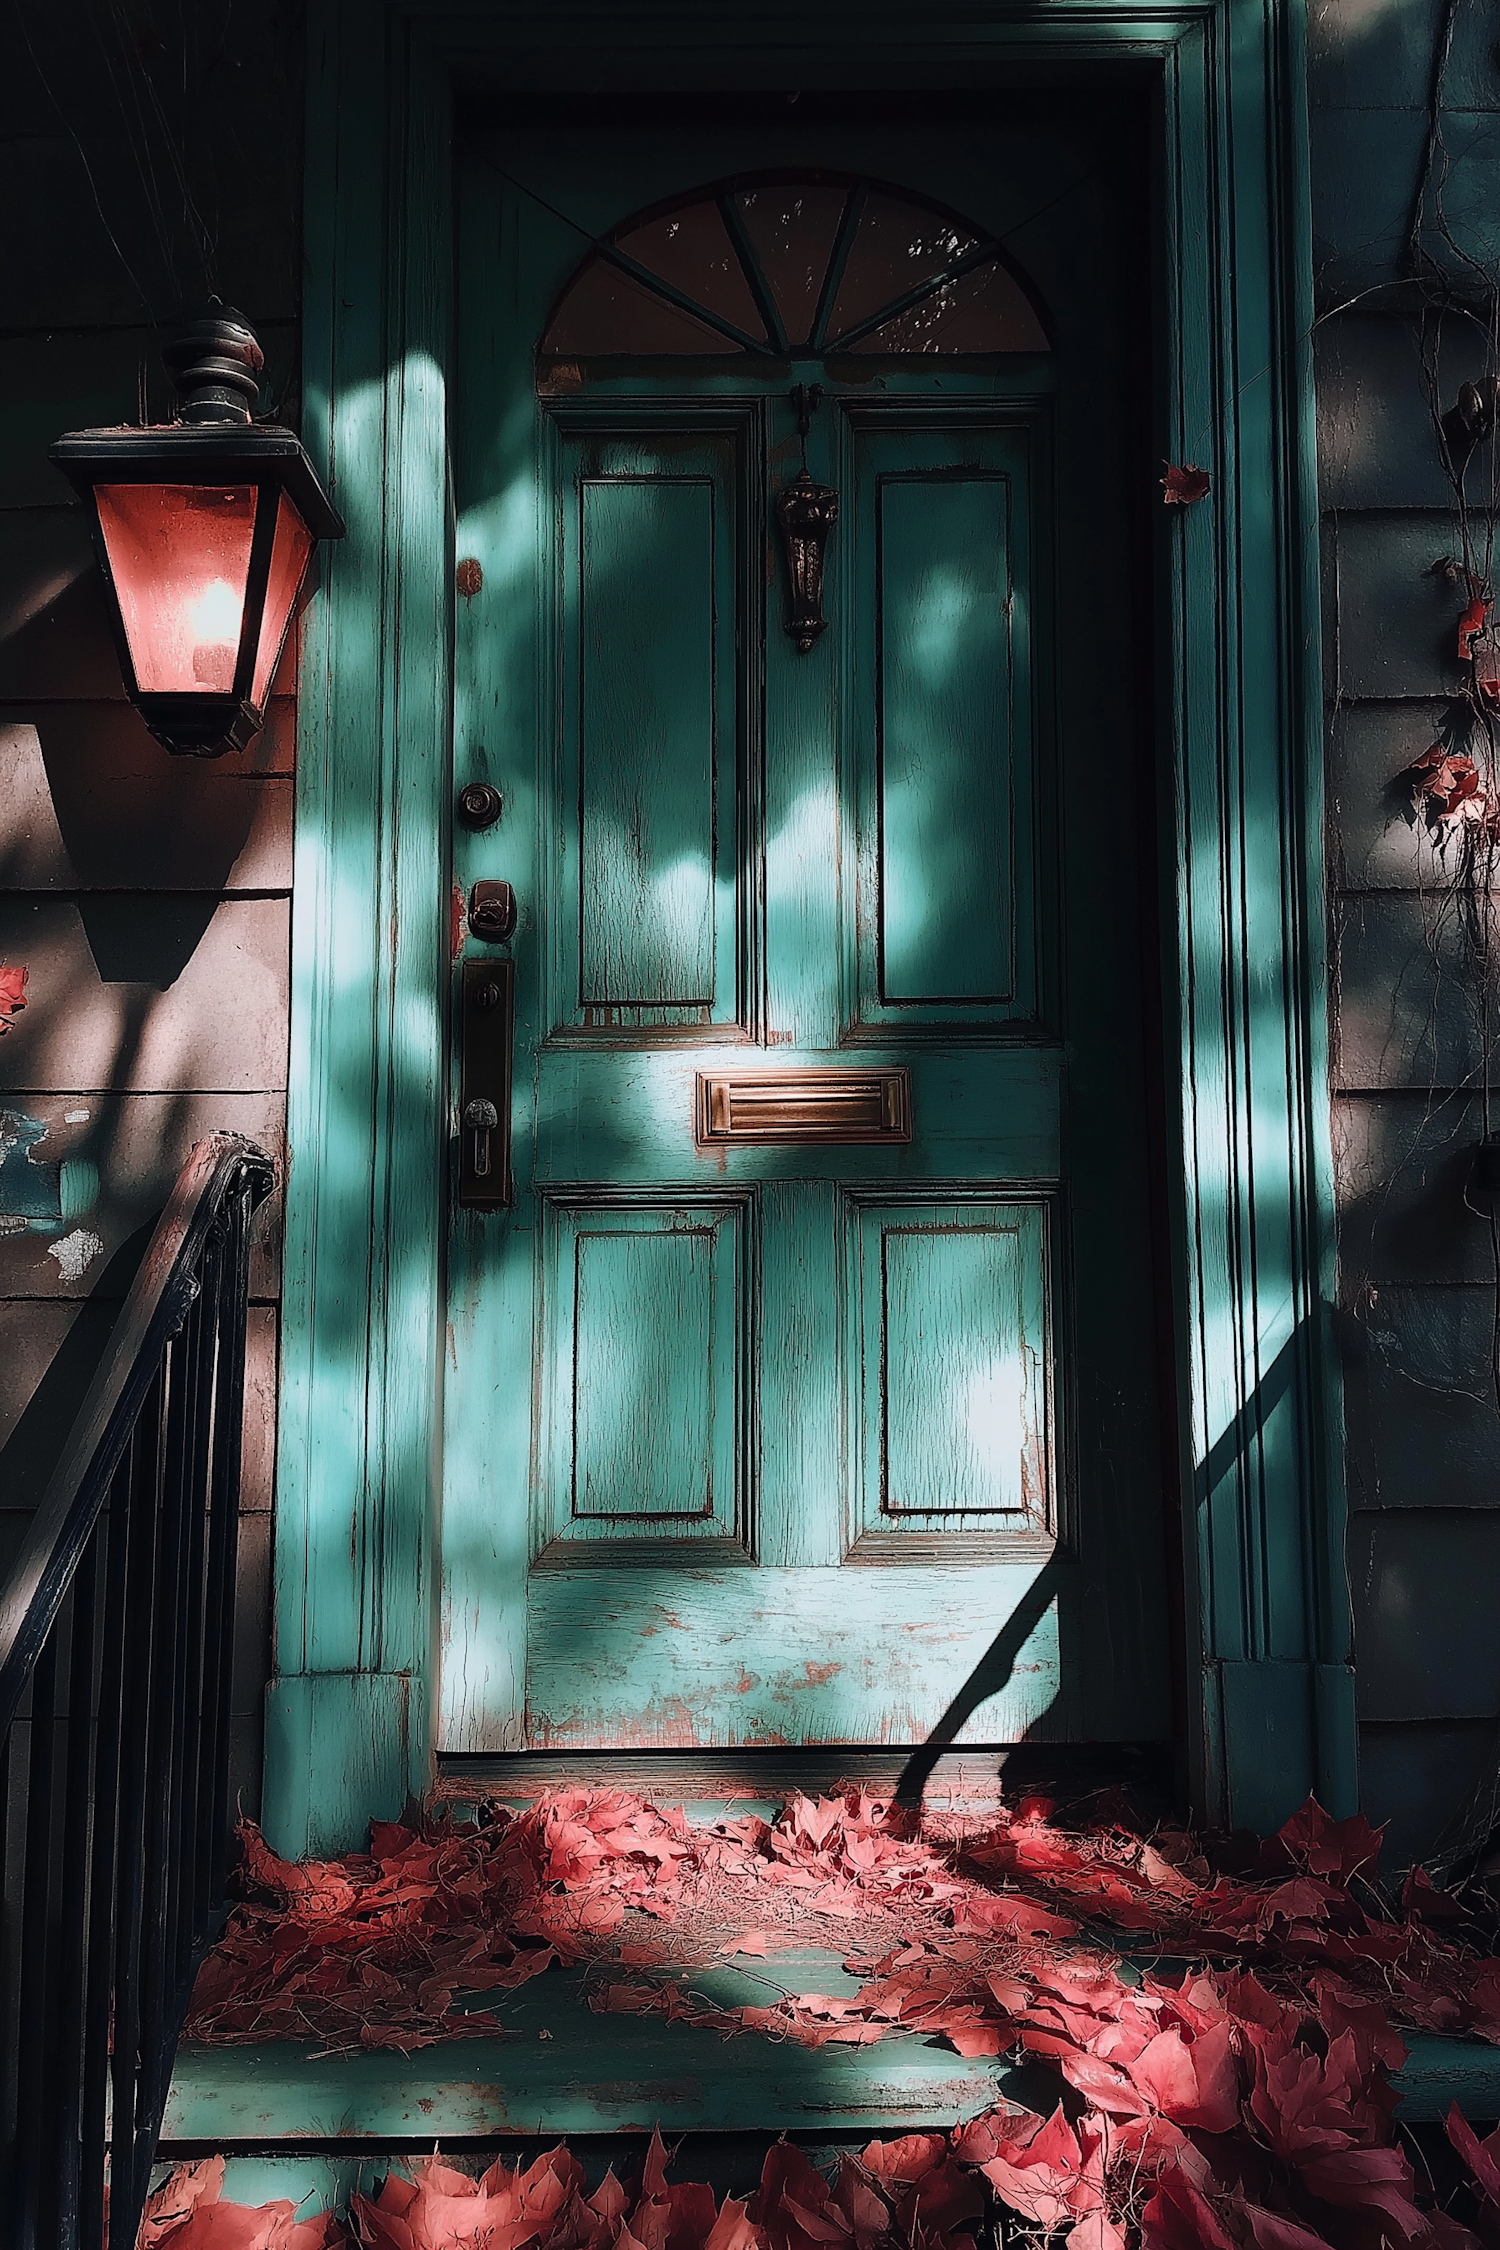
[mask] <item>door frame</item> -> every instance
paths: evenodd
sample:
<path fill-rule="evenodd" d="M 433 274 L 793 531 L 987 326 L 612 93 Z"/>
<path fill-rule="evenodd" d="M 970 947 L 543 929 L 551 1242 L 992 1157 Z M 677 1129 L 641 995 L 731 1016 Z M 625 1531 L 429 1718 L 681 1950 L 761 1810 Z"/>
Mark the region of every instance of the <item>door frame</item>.
<path fill-rule="evenodd" d="M 646 0 L 311 0 L 305 219 L 304 438 L 350 527 L 302 621 L 285 1266 L 274 1571 L 275 1668 L 266 1703 L 265 1831 L 289 1855 L 348 1849 L 431 1779 L 437 1688 L 448 1075 L 453 523 L 449 461 L 455 93 L 524 69 L 690 85 L 955 83 L 995 62 L 1125 73 L 1151 87 L 1160 304 L 1155 411 L 1161 453 L 1211 470 L 1210 496 L 1158 519 L 1157 632 L 1165 1226 L 1174 1352 L 1168 1448 L 1175 1437 L 1184 1614 L 1179 1687 L 1187 1781 L 1198 1817 L 1265 1828 L 1313 1791 L 1338 1816 L 1355 1808 L 1358 1780 L 1334 1299 L 1333 1193 L 1329 1132 L 1311 260 L 1303 0 L 926 0 Z"/>

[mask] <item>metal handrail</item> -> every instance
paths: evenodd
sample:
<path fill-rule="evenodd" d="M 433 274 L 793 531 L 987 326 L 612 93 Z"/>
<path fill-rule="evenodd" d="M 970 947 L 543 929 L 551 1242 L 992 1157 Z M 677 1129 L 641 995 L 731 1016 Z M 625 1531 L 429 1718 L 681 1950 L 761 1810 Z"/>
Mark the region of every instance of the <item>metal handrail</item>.
<path fill-rule="evenodd" d="M 251 1224 L 275 1177 L 270 1159 L 238 1135 L 212 1134 L 192 1149 L 123 1306 L 110 1342 L 0 1598 L 0 1996 L 0 2238 L 25 2250 L 132 2250 L 149 2181 L 176 2044 L 197 1966 L 221 1923 L 229 1841 L 228 1744 Z"/>

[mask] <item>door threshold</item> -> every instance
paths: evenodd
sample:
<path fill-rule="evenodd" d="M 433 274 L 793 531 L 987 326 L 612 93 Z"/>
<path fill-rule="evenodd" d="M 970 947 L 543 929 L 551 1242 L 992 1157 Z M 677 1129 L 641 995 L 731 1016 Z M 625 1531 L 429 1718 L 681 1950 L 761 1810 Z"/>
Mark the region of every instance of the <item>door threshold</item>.
<path fill-rule="evenodd" d="M 522 1802 L 567 1788 L 617 1789 L 641 1796 L 717 1806 L 732 1804 L 778 1805 L 794 1794 L 830 1797 L 854 1788 L 937 1813 L 982 1817 L 1034 1793 L 1068 1806 L 1112 1788 L 1128 1791 L 1142 1811 L 1164 1814 L 1174 1807 L 1172 1747 L 1155 1742 L 1086 1745 L 1000 1744 L 957 1748 L 765 1747 L 647 1751 L 602 1748 L 482 1755 L 439 1754 L 436 1795 L 451 1802 L 482 1794 Z"/>

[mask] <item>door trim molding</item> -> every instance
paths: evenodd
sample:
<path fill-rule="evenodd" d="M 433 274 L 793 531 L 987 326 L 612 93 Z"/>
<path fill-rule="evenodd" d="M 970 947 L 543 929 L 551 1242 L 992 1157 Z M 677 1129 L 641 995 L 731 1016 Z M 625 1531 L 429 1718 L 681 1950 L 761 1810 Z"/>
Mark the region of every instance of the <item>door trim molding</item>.
<path fill-rule="evenodd" d="M 1326 1036 L 1319 655 L 1303 0 L 935 0 L 920 11 L 885 0 L 553 1 L 311 0 L 304 352 L 306 442 L 350 526 L 304 619 L 300 702 L 287 1231 L 275 1560 L 276 1673 L 269 1691 L 264 1823 L 278 1851 L 341 1850 L 430 1778 L 436 1678 L 446 1061 L 452 546 L 447 457 L 453 86 L 525 67 L 563 84 L 585 54 L 594 85 L 648 68 L 665 83 L 763 83 L 768 61 L 804 82 L 948 81 L 985 63 L 1116 64 L 1154 82 L 1161 305 L 1160 450 L 1211 469 L 1212 497 L 1161 521 L 1159 552 L 1166 1147 L 1185 1619 L 1181 1717 L 1191 1791 L 1199 1816 L 1266 1826 L 1312 1789 L 1339 1815 L 1358 1795 L 1338 1384 L 1331 1318 L 1334 1273 Z"/>

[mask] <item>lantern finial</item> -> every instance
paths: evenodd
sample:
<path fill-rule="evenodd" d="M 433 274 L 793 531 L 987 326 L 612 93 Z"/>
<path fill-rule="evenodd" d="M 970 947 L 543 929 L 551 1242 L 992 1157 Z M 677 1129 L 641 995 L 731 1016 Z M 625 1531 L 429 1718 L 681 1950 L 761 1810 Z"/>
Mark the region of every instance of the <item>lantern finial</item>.
<path fill-rule="evenodd" d="M 164 347 L 162 356 L 179 395 L 178 420 L 190 424 L 244 425 L 251 422 L 259 397 L 258 375 L 264 363 L 262 350 L 252 329 L 234 308 L 225 306 L 219 298 L 210 298 L 201 310 L 191 315 L 181 333 Z"/>

